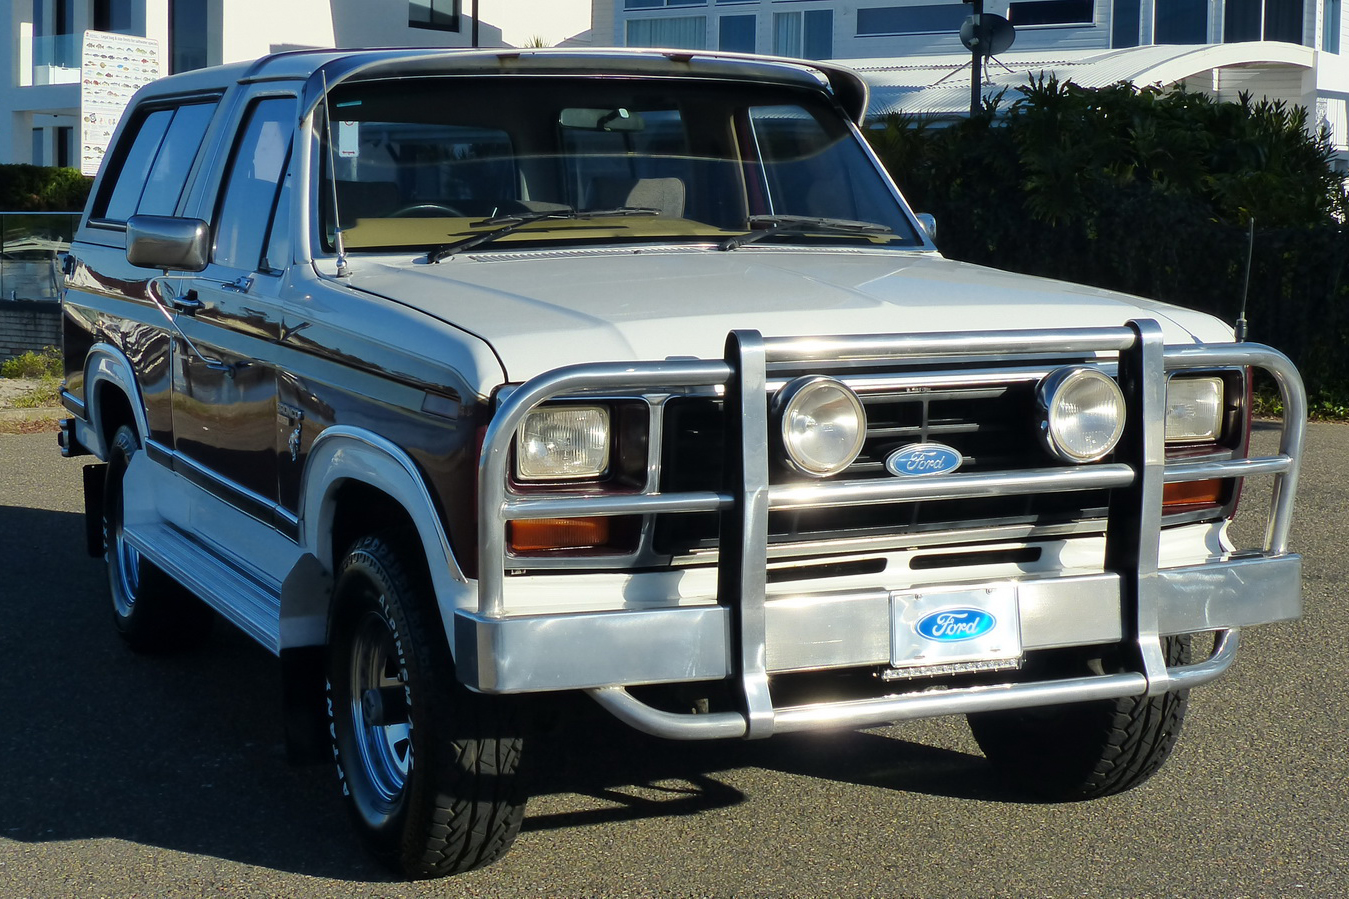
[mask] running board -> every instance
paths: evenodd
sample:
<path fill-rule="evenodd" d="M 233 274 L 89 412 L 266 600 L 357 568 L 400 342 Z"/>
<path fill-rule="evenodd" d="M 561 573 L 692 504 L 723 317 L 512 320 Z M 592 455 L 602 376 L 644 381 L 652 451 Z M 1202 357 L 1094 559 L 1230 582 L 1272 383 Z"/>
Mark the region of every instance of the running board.
<path fill-rule="evenodd" d="M 124 539 L 141 554 L 274 654 L 280 654 L 280 637 L 281 583 L 244 563 L 227 559 L 204 544 L 171 525 L 161 522 L 128 524 L 124 525 Z"/>

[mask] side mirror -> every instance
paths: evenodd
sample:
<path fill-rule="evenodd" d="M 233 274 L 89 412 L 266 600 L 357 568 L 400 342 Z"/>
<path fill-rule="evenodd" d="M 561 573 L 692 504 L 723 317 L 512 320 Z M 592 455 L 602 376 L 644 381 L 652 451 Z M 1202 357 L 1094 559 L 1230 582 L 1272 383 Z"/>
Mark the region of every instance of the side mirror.
<path fill-rule="evenodd" d="M 206 268 L 209 252 L 209 225 L 200 219 L 152 215 L 134 215 L 127 221 L 127 235 L 126 258 L 133 265 L 170 271 L 199 272 Z"/>
<path fill-rule="evenodd" d="M 930 240 L 935 241 L 937 234 L 937 222 L 934 215 L 927 213 L 916 213 L 916 217 Z"/>

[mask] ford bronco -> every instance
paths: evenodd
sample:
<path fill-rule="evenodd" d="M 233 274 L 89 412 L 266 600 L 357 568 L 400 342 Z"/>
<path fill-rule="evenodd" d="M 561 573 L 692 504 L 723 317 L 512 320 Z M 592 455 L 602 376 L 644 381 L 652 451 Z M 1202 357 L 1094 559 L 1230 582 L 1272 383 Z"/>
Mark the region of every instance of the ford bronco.
<path fill-rule="evenodd" d="M 1176 744 L 1189 692 L 1232 664 L 1241 627 L 1300 615 L 1300 558 L 1288 548 L 1306 397 L 1289 360 L 1205 314 L 1099 290 L 997 272 L 944 259 L 862 138 L 866 84 L 844 67 L 708 51 L 300 51 L 169 77 L 141 89 L 121 122 L 70 251 L 64 300 L 64 453 L 98 458 L 84 470 L 91 552 L 106 559 L 115 627 L 136 651 L 187 648 L 219 615 L 280 657 L 289 746 L 297 759 L 332 753 L 355 823 L 376 855 L 405 877 L 442 876 L 491 862 L 509 847 L 525 814 L 520 759 L 538 713 L 563 691 L 584 693 L 627 725 L 672 740 L 759 738 L 792 731 L 877 726 L 926 716 L 965 715 L 990 763 L 1022 788 L 1050 798 L 1089 798 L 1126 790 L 1154 774 Z M 1249 453 L 1251 379 L 1265 370 L 1287 409 L 1277 453 Z M 1263 543 L 1243 548 L 1228 533 L 1246 477 L 1274 479 Z"/>

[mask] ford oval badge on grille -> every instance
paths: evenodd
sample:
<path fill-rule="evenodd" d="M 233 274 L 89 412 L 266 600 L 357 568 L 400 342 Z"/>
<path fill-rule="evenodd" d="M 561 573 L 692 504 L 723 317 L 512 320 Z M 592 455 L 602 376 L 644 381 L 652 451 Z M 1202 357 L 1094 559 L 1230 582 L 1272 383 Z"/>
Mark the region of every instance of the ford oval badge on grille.
<path fill-rule="evenodd" d="M 886 469 L 893 475 L 904 477 L 938 475 L 953 472 L 960 468 L 964 458 L 959 452 L 951 447 L 936 443 L 917 443 L 907 445 L 896 450 L 887 457 L 885 463 Z"/>
<path fill-rule="evenodd" d="M 992 630 L 996 624 L 996 618 L 991 614 L 982 610 L 965 608 L 943 610 L 930 614 L 918 621 L 915 627 L 919 634 L 931 640 L 947 643 L 972 639 L 982 636 Z"/>

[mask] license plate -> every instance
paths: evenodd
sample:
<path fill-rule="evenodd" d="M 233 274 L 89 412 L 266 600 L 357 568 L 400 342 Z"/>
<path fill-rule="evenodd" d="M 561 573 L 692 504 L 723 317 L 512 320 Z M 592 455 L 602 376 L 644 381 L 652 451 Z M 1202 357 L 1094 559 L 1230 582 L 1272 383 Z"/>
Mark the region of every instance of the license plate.
<path fill-rule="evenodd" d="M 892 650 L 890 663 L 896 668 L 939 666 L 963 663 L 1004 661 L 1018 659 L 1022 653 L 1016 587 L 1013 582 L 980 586 L 891 593 Z"/>

